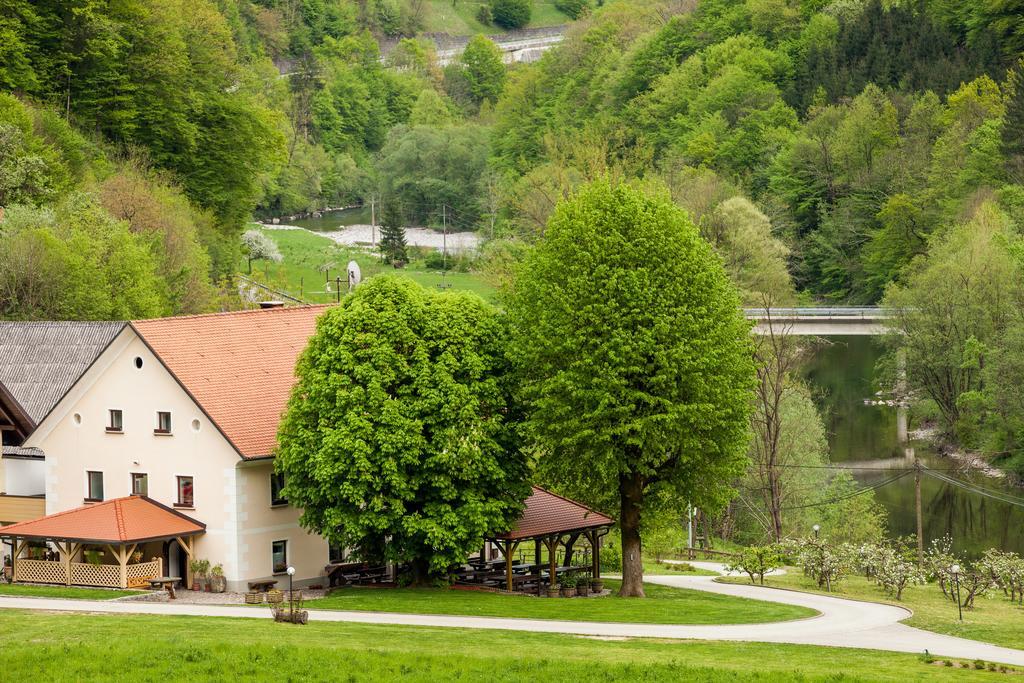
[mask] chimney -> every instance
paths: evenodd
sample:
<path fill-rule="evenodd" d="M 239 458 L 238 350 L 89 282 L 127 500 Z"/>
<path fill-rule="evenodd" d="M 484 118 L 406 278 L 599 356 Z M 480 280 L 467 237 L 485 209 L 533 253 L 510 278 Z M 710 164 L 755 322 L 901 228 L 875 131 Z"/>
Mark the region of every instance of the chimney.
<path fill-rule="evenodd" d="M 284 302 L 276 300 L 271 300 L 267 301 L 263 301 L 259 302 L 260 309 L 265 309 L 284 308 Z"/>

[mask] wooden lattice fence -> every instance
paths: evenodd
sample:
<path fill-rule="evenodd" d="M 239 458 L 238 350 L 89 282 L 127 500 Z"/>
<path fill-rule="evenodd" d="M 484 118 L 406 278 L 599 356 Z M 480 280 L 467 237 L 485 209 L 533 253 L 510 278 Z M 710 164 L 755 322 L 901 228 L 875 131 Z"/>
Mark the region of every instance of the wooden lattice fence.
<path fill-rule="evenodd" d="M 66 565 L 62 562 L 26 559 L 18 559 L 15 565 L 14 580 L 24 582 L 67 584 Z"/>
<path fill-rule="evenodd" d="M 127 587 L 147 587 L 149 579 L 162 576 L 162 558 L 157 558 L 151 561 L 127 565 Z"/>
<path fill-rule="evenodd" d="M 79 563 L 71 562 L 71 584 L 79 585 L 121 588 L 120 573 L 120 566 L 105 564 L 96 565 L 85 563 Z"/>

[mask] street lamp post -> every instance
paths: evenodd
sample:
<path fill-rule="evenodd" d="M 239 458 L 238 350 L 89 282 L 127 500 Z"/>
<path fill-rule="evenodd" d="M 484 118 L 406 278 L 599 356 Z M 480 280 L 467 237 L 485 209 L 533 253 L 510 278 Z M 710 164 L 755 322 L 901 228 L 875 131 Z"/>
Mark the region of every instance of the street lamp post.
<path fill-rule="evenodd" d="M 293 581 L 293 577 L 295 573 L 295 568 L 292 566 L 288 566 L 286 571 L 289 578 L 289 595 L 290 613 L 293 617 L 294 613 L 294 600 Z"/>
<path fill-rule="evenodd" d="M 956 603 L 957 601 L 959 619 L 962 623 L 962 608 L 960 592 L 959 575 L 961 567 L 957 564 L 950 566 L 950 570 L 953 575 L 956 591 Z"/>
<path fill-rule="evenodd" d="M 814 524 L 812 528 L 815 536 L 816 541 L 819 537 L 820 525 L 816 524 Z"/>

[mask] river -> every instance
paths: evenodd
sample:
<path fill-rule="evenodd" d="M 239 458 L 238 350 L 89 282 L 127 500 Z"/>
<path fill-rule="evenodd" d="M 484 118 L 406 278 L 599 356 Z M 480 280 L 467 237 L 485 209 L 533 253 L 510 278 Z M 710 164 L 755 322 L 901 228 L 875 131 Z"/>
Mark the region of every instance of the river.
<path fill-rule="evenodd" d="M 845 336 L 825 339 L 827 343 L 818 349 L 806 368 L 806 376 L 826 424 L 833 464 L 874 468 L 850 470 L 857 480 L 866 485 L 877 484 L 894 475 L 895 471 L 913 466 L 897 439 L 895 408 L 864 405 L 874 392 L 872 379 L 875 362 L 882 352 L 879 344 L 870 337 Z M 925 542 L 948 534 L 953 540 L 954 548 L 970 557 L 976 557 L 987 548 L 995 547 L 1024 554 L 1024 509 L 958 487 L 927 476 L 922 476 L 922 504 Z M 888 512 L 889 534 L 894 535 L 915 534 L 914 475 L 910 474 L 878 489 L 874 495 Z M 1002 481 L 973 472 L 943 471 L 946 475 L 1019 498 L 1024 498 L 1024 490 L 1006 485 Z M 938 470 L 950 470 L 956 463 L 940 456 L 926 443 L 912 442 L 911 446 L 925 465 Z"/>

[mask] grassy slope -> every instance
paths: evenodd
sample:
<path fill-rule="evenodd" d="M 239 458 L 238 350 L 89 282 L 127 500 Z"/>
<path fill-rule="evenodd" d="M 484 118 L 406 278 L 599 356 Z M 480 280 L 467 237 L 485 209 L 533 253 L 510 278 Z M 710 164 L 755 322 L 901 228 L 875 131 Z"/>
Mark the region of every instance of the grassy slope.
<path fill-rule="evenodd" d="M 5 595 L 20 597 L 64 598 L 73 599 L 106 600 L 132 595 L 137 595 L 139 591 L 95 589 L 58 586 L 41 586 L 0 583 L 0 596 Z"/>
<path fill-rule="evenodd" d="M 815 615 L 813 611 L 803 608 L 647 584 L 645 588 L 647 600 L 624 599 L 614 596 L 586 599 L 541 599 L 528 596 L 512 596 L 494 593 L 447 589 L 394 589 L 348 588 L 337 590 L 327 597 L 306 602 L 310 609 L 326 609 L 487 616 L 592 621 L 697 624 L 760 623 L 804 618 Z M 617 581 L 607 581 L 608 587 L 617 588 Z"/>
<path fill-rule="evenodd" d="M 427 271 L 420 262 L 398 271 L 381 263 L 377 257 L 361 249 L 342 247 L 326 237 L 302 230 L 269 230 L 264 231 L 277 243 L 283 258 L 280 263 L 258 261 L 253 263 L 253 279 L 312 303 L 334 302 L 336 294 L 324 292 L 325 275 L 317 268 L 328 262 L 334 263 L 330 273 L 333 290 L 335 278 L 340 275 L 345 287 L 345 268 L 349 260 L 358 261 L 364 279 L 380 273 L 399 273 L 411 278 L 426 287 L 437 287 L 442 281 L 442 273 L 435 271 Z M 494 300 L 495 289 L 474 273 L 449 272 L 444 280 L 454 290 L 471 291 L 488 300 Z M 239 263 L 239 272 L 247 274 L 247 262 L 243 257 Z"/>
<path fill-rule="evenodd" d="M 938 585 L 911 586 L 905 590 L 902 601 L 891 600 L 877 585 L 861 576 L 851 576 L 842 580 L 832 595 L 894 604 L 911 609 L 915 614 L 904 622 L 911 626 L 946 634 L 983 641 L 1024 650 L 1024 607 L 1014 606 L 999 592 L 976 599 L 976 609 L 964 611 L 964 621 L 959 623 L 956 605 L 943 597 Z M 787 574 L 766 579 L 765 584 L 819 593 L 814 582 L 802 574 L 799 569 L 791 569 Z M 747 579 L 730 578 L 722 580 L 744 583 Z"/>
<path fill-rule="evenodd" d="M 219 618 L 48 614 L 1 610 L 0 615 L 0 669 L 9 680 L 80 680 L 115 679 L 124 681 L 221 680 L 366 681 L 400 680 L 410 682 L 447 680 L 554 681 L 769 681 L 890 681 L 1005 680 L 997 674 L 953 670 L 923 662 L 914 655 L 788 645 L 644 640 L 608 641 L 561 635 L 330 623 L 312 623 L 303 627 L 264 621 Z"/>
<path fill-rule="evenodd" d="M 500 33 L 505 30 L 494 25 L 486 26 L 477 21 L 476 14 L 481 2 L 470 0 L 428 0 L 424 18 L 424 30 L 428 32 L 441 32 L 453 35 L 471 35 L 479 33 L 490 34 Z M 555 8 L 553 0 L 532 0 L 531 19 L 527 27 L 536 27 L 556 25 L 567 23 L 572 20 Z"/>

